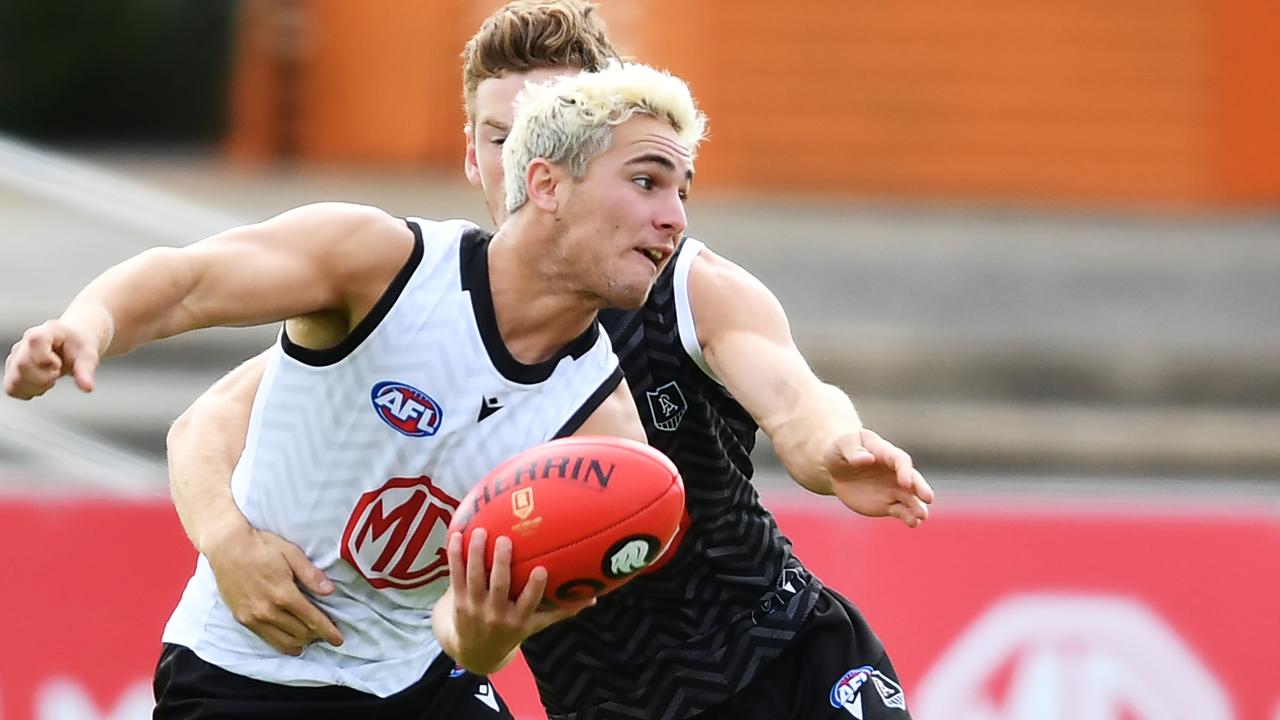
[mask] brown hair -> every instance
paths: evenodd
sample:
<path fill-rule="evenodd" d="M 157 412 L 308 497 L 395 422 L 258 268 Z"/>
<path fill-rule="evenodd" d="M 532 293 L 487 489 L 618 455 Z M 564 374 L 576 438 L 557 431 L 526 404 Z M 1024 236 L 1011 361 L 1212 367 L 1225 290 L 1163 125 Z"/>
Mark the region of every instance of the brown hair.
<path fill-rule="evenodd" d="M 487 18 L 478 31 L 467 43 L 462 54 L 464 99 L 468 122 L 474 121 L 476 91 L 482 80 L 499 77 L 508 72 L 523 72 L 535 69 L 563 67 L 594 71 L 602 69 L 608 60 L 619 58 L 594 4 L 580 0 L 513 0 Z"/>

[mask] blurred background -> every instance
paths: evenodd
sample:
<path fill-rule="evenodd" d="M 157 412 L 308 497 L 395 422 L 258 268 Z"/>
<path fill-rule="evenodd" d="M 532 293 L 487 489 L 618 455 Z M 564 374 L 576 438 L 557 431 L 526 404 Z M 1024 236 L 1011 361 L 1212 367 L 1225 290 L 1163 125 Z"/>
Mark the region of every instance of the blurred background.
<path fill-rule="evenodd" d="M 1049 719 L 1280 718 L 1280 227 L 1280 6 L 1269 0 L 862 2 L 604 0 L 601 11 L 622 51 L 685 77 L 712 122 L 689 209 L 691 233 L 759 276 L 787 307 L 797 341 L 819 374 L 851 393 L 867 425 L 909 451 L 940 494 L 933 520 L 916 532 L 853 516 L 794 489 L 762 442 L 759 486 L 807 565 L 862 607 L 891 650 L 916 718 Z M 486 0 L 115 0 L 0 0 L 0 338 L 8 347 L 25 328 L 57 315 L 77 290 L 103 269 L 152 245 L 178 245 L 315 200 L 355 200 L 407 216 L 486 218 L 480 195 L 464 182 L 460 49 L 497 2 Z M 0 400 L 0 564 L 6 568 L 2 606 L 15 627 L 0 650 L 0 718 L 146 718 L 160 630 L 195 559 L 167 502 L 162 445 L 168 423 L 217 377 L 270 343 L 278 328 L 207 331 L 150 346 L 104 366 L 92 397 L 63 386 L 33 404 Z M 529 678 L 516 668 L 497 682 L 525 718 L 542 718 Z"/>

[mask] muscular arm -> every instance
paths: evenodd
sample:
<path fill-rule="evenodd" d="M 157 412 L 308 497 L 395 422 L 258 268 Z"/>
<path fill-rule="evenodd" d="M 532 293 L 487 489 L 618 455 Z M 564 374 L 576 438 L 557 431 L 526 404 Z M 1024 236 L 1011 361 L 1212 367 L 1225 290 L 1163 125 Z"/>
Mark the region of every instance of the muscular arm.
<path fill-rule="evenodd" d="M 267 364 L 267 354 L 263 353 L 242 364 L 208 389 L 178 417 L 171 427 L 166 439 L 171 497 L 180 520 L 194 547 L 203 554 L 219 544 L 219 540 L 249 526 L 231 495 L 231 477 L 245 444 L 252 404 Z"/>
<path fill-rule="evenodd" d="M 301 207 L 261 223 L 235 228 L 182 248 L 154 248 L 105 271 L 79 293 L 60 318 L 27 331 L 6 362 L 5 392 L 25 400 L 45 393 L 62 374 L 73 374 L 82 389 L 91 390 L 98 358 L 122 354 L 146 342 L 203 327 L 258 324 L 315 313 L 341 313 L 355 321 L 363 317 L 403 263 L 412 246 L 412 234 L 404 224 L 377 209 L 349 204 L 327 203 Z"/>
<path fill-rule="evenodd" d="M 231 477 L 244 447 L 253 401 L 267 364 L 266 352 L 240 365 L 199 397 L 173 424 L 167 438 L 171 496 L 180 519 L 193 545 L 210 562 L 221 594 L 236 620 L 281 652 L 297 655 L 305 645 L 318 638 L 339 646 L 344 640 L 334 624 L 299 589 L 296 582 L 317 595 L 332 592 L 334 586 L 300 549 L 276 535 L 252 528 L 236 504 L 231 493 Z"/>
<path fill-rule="evenodd" d="M 837 495 L 850 508 L 867 515 L 893 515 L 912 527 L 928 515 L 925 504 L 933 500 L 932 490 L 914 468 L 908 455 L 863 427 L 853 404 L 843 391 L 818 379 L 794 344 L 787 317 L 776 297 L 761 283 L 742 268 L 704 249 L 695 260 L 689 276 L 689 292 L 698 338 L 708 365 L 770 438 L 781 461 L 798 484 L 815 493 Z"/>

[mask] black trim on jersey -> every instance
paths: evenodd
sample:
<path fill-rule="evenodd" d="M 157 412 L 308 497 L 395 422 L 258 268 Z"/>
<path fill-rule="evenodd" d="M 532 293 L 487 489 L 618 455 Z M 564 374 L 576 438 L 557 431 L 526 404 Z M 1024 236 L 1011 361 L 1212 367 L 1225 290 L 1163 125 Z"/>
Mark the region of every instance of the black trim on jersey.
<path fill-rule="evenodd" d="M 469 292 L 476 321 L 487 353 L 495 369 L 507 379 L 520 384 L 537 384 L 548 380 L 563 357 L 571 356 L 576 360 L 586 354 L 596 343 L 599 333 L 598 323 L 594 322 L 581 334 L 567 344 L 554 356 L 536 364 L 524 364 L 511 355 L 499 332 L 492 300 L 487 255 L 492 233 L 476 228 L 464 232 L 461 243 L 460 262 L 462 289 Z"/>
<path fill-rule="evenodd" d="M 281 334 L 281 345 L 285 354 L 306 365 L 318 367 L 333 365 L 352 353 L 372 332 L 392 308 L 421 262 L 424 254 L 424 240 L 417 224 L 406 220 L 406 224 L 414 235 L 414 244 L 411 254 L 382 295 L 368 313 L 345 338 L 332 347 L 321 349 L 306 348 L 295 343 L 289 338 L 286 327 Z"/>
<path fill-rule="evenodd" d="M 624 376 L 620 365 L 610 375 L 592 394 L 553 436 L 551 439 L 560 439 L 571 435 L 577 431 L 590 416 L 609 396 L 618 387 Z"/>

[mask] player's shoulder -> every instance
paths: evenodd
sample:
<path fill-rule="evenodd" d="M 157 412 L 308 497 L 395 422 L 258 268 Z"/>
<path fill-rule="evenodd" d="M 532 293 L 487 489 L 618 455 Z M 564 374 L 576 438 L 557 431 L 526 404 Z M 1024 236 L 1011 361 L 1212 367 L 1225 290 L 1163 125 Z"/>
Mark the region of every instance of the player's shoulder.
<path fill-rule="evenodd" d="M 722 338 L 744 331 L 755 333 L 766 327 L 786 327 L 785 312 L 777 298 L 761 280 L 740 265 L 704 247 L 690 264 L 685 292 L 687 301 L 684 311 L 688 316 L 689 335 L 696 338 L 697 350 L 704 353 Z"/>
<path fill-rule="evenodd" d="M 411 226 L 416 226 L 425 234 L 438 235 L 447 235 L 453 237 L 463 234 L 469 234 L 481 239 L 491 237 L 492 233 L 479 227 L 476 223 L 469 220 L 458 218 L 436 219 L 413 215 L 409 215 L 403 219 Z"/>
<path fill-rule="evenodd" d="M 279 219 L 297 223 L 321 226 L 336 234 L 344 234 L 374 232 L 390 232 L 403 228 L 403 222 L 384 210 L 373 206 L 346 202 L 326 201 L 306 204 L 287 211 L 278 216 Z"/>
<path fill-rule="evenodd" d="M 361 268 L 374 270 L 388 264 L 397 267 L 410 252 L 414 242 L 414 235 L 402 220 L 377 207 L 345 202 L 319 202 L 299 206 L 280 214 L 260 224 L 264 231 L 273 232 L 279 237 L 288 237 L 311 248 L 318 258 L 327 258 L 334 271 L 343 276 L 351 272 L 359 275 Z"/>
<path fill-rule="evenodd" d="M 413 243 L 413 235 L 402 221 L 376 207 L 351 203 L 333 202 L 320 202 L 295 207 L 260 223 L 246 228 L 246 232 L 260 236 L 264 242 L 271 240 L 298 248 L 303 253 L 326 266 L 332 277 L 350 277 L 361 283 L 368 278 L 361 277 L 367 272 L 381 273 L 385 266 L 398 267 L 409 254 Z"/>
<path fill-rule="evenodd" d="M 744 301 L 772 298 L 772 293 L 755 275 L 731 260 L 705 246 L 700 245 L 696 254 L 689 259 L 686 284 L 690 302 L 695 312 L 703 305 L 733 304 Z"/>

